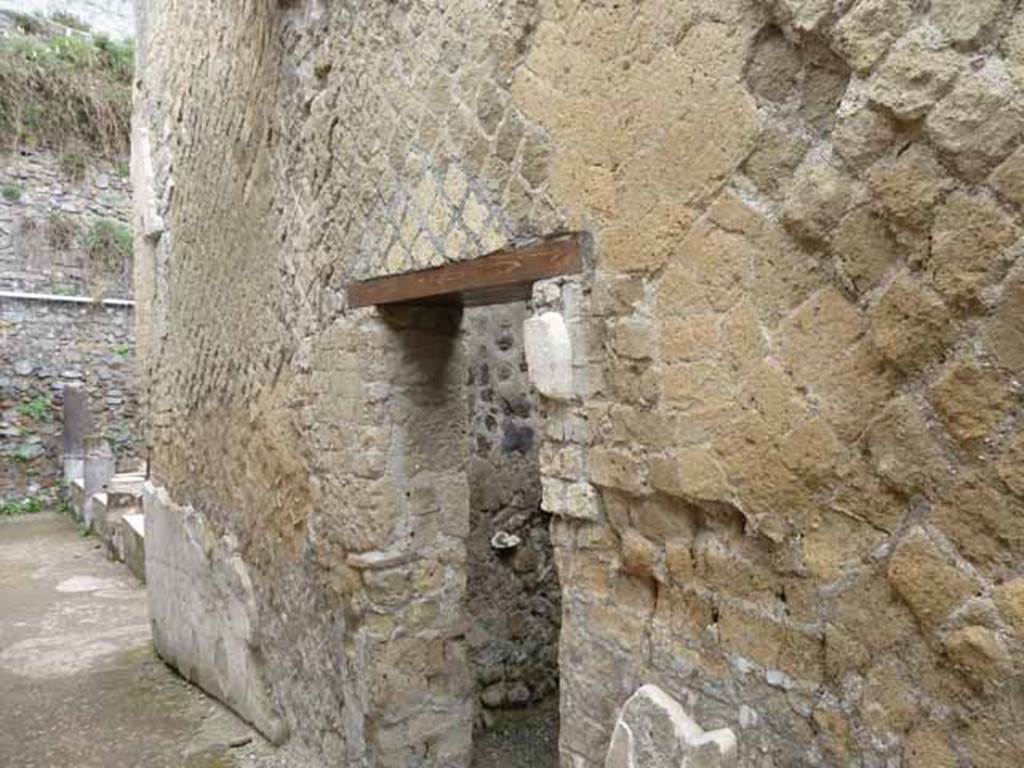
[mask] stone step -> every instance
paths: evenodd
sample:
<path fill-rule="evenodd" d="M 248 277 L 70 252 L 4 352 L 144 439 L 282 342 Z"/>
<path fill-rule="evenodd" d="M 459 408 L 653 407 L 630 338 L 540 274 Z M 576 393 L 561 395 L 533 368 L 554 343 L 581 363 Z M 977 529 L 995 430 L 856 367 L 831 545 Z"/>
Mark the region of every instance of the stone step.
<path fill-rule="evenodd" d="M 124 511 L 129 508 L 134 511 L 141 511 L 141 505 L 142 489 L 145 482 L 145 475 L 137 473 L 116 474 L 106 485 L 106 491 L 109 497 L 109 508 Z"/>

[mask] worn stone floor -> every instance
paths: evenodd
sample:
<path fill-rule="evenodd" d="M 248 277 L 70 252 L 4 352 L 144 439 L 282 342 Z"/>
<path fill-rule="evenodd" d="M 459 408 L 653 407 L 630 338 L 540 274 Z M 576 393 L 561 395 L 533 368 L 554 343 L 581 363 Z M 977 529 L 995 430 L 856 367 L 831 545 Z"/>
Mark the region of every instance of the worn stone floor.
<path fill-rule="evenodd" d="M 110 766 L 136 766 L 150 768 L 268 768 L 290 764 L 241 720 L 177 676 L 156 657 L 151 646 L 145 590 L 124 566 L 109 561 L 97 540 L 82 537 L 68 518 L 51 512 L 0 520 L 0 717 L 0 766 L 7 768 L 106 768 Z"/>
<path fill-rule="evenodd" d="M 293 768 L 310 764 L 296 752 L 274 749 L 243 721 L 176 675 L 154 653 L 151 642 L 145 589 L 124 566 L 110 561 L 98 540 L 81 536 L 72 520 L 55 512 L 0 519 L 0 741 L 0 765 L 4 768 L 108 768 L 115 765 L 148 768 Z M 540 707 L 504 715 L 492 727 L 475 734 L 474 768 L 554 768 L 557 764 L 557 702 L 553 700 Z"/>

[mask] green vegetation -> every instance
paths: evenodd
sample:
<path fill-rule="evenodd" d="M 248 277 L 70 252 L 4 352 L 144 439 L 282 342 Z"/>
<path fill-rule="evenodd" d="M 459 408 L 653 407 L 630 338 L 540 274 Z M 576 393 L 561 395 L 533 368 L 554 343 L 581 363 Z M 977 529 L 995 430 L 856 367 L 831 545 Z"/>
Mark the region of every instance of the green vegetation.
<path fill-rule="evenodd" d="M 30 497 L 25 499 L 15 500 L 7 500 L 0 504 L 0 517 L 14 516 L 16 515 L 36 513 L 42 510 L 42 503 L 36 498 Z"/>
<path fill-rule="evenodd" d="M 72 285 L 66 284 L 57 284 L 50 287 L 49 292 L 57 295 L 72 296 L 77 295 L 79 292 L 77 288 Z"/>
<path fill-rule="evenodd" d="M 115 354 L 125 359 L 130 357 L 132 349 L 130 345 L 126 344 L 122 344 L 115 347 Z"/>
<path fill-rule="evenodd" d="M 70 180 L 77 182 L 81 181 L 85 178 L 87 167 L 87 162 L 85 156 L 80 152 L 73 150 L 62 152 L 60 159 L 60 163 L 62 171 Z"/>
<path fill-rule="evenodd" d="M 3 199 L 12 203 L 17 202 L 21 199 L 23 192 L 22 188 L 20 186 L 13 184 L 4 184 L 0 190 L 0 195 L 2 195 Z"/>
<path fill-rule="evenodd" d="M 84 239 L 84 248 L 92 264 L 105 270 L 109 273 L 119 272 L 131 260 L 133 253 L 133 238 L 131 230 L 118 222 L 107 219 L 99 219 L 91 226 Z"/>
<path fill-rule="evenodd" d="M 8 137 L 12 144 L 42 145 L 59 149 L 69 146 L 81 147 L 112 158 L 123 157 L 128 151 L 134 52 L 132 43 L 114 41 L 104 36 L 89 37 L 75 34 L 47 37 L 38 21 L 20 26 L 27 34 L 0 39 L 0 136 Z"/>
<path fill-rule="evenodd" d="M 19 12 L 8 12 L 13 21 L 16 29 L 25 34 L 41 34 L 45 29 L 45 24 L 39 17 L 28 14 Z"/>
<path fill-rule="evenodd" d="M 72 218 L 62 213 L 54 211 L 47 214 L 47 243 L 56 250 L 69 250 L 74 244 L 79 231 L 77 222 Z"/>
<path fill-rule="evenodd" d="M 16 461 L 23 464 L 30 462 L 39 457 L 43 453 L 37 444 L 26 443 L 21 445 L 14 451 L 13 456 Z"/>
<path fill-rule="evenodd" d="M 50 14 L 50 19 L 54 22 L 78 31 L 87 32 L 90 30 L 90 25 L 73 14 L 65 11 L 57 11 Z"/>
<path fill-rule="evenodd" d="M 20 403 L 17 409 L 21 415 L 31 418 L 36 421 L 40 421 L 44 420 L 48 421 L 52 419 L 52 398 L 48 396 L 38 396 L 25 403 Z"/>
<path fill-rule="evenodd" d="M 134 74 L 134 67 L 135 55 L 134 44 L 130 41 L 116 41 L 105 35 L 100 34 L 93 37 L 93 43 L 97 50 L 101 52 L 102 59 L 106 67 L 113 72 L 119 81 L 131 84 Z"/>

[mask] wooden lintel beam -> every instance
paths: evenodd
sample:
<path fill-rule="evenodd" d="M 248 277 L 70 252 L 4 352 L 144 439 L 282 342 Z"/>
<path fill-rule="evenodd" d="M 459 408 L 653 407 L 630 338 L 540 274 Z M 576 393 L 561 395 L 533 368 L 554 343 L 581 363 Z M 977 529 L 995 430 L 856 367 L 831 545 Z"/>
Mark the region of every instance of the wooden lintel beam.
<path fill-rule="evenodd" d="M 532 283 L 539 280 L 578 272 L 583 268 L 578 236 L 569 235 L 517 248 L 509 249 L 474 259 L 447 264 L 442 266 L 354 283 L 347 286 L 348 305 L 353 308 L 373 305 L 408 304 L 467 306 L 510 302 L 529 298 Z"/>

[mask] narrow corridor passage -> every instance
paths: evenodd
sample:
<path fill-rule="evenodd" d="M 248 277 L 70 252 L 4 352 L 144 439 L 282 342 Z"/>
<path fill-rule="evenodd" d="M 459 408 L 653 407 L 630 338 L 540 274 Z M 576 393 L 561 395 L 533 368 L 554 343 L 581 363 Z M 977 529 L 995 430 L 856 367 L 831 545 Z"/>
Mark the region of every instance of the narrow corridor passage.
<path fill-rule="evenodd" d="M 0 765 L 10 768 L 96 768 L 117 765 L 153 768 L 266 768 L 284 763 L 246 724 L 178 677 L 157 658 L 152 650 L 145 589 L 123 566 L 109 561 L 97 539 L 80 536 L 71 519 L 53 512 L 0 519 L 0 703 L 6 724 L 0 731 Z"/>

